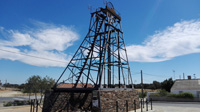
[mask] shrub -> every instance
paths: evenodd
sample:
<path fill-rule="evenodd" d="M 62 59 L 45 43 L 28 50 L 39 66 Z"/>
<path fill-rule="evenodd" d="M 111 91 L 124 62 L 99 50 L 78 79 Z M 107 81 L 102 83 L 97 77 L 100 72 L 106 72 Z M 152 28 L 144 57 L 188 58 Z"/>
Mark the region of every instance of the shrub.
<path fill-rule="evenodd" d="M 150 97 L 163 97 L 168 95 L 170 93 L 168 91 L 164 90 L 160 89 L 162 90 L 158 90 L 158 93 L 154 94 L 151 94 Z"/>
<path fill-rule="evenodd" d="M 13 103 L 15 106 L 26 105 L 26 101 L 21 101 L 15 100 Z"/>
<path fill-rule="evenodd" d="M 193 99 L 194 97 L 194 95 L 193 94 L 188 92 L 183 92 L 185 93 L 177 94 L 171 94 L 167 95 L 168 97 L 181 98 L 186 98 Z"/>
<path fill-rule="evenodd" d="M 168 94 L 167 97 L 172 97 L 177 98 L 177 94 Z"/>
<path fill-rule="evenodd" d="M 160 94 L 156 93 L 157 94 L 151 94 L 150 97 L 160 97 Z"/>
<path fill-rule="evenodd" d="M 143 95 L 143 97 L 146 97 L 147 93 L 148 92 L 144 92 Z M 139 98 L 142 98 L 142 93 L 139 93 Z"/>
<path fill-rule="evenodd" d="M 161 96 L 166 96 L 170 93 L 167 91 L 162 89 L 158 91 L 158 94 Z"/>
<path fill-rule="evenodd" d="M 192 98 L 194 98 L 194 94 L 186 92 L 185 94 L 184 92 L 185 97 L 190 98 L 194 99 Z"/>
<path fill-rule="evenodd" d="M 18 106 L 25 105 L 29 105 L 31 103 L 28 101 L 22 101 L 14 100 L 16 101 L 12 101 L 5 103 L 7 102 L 3 102 L 4 104 L 2 105 L 6 107 L 9 106 Z"/>
<path fill-rule="evenodd" d="M 3 106 L 7 107 L 8 106 L 12 106 L 13 103 L 11 102 L 6 102 L 8 103 L 4 103 Z"/>
<path fill-rule="evenodd" d="M 182 98 L 188 98 L 193 99 L 194 97 L 195 96 L 191 93 L 187 92 L 179 94 L 178 93 L 177 97 Z"/>

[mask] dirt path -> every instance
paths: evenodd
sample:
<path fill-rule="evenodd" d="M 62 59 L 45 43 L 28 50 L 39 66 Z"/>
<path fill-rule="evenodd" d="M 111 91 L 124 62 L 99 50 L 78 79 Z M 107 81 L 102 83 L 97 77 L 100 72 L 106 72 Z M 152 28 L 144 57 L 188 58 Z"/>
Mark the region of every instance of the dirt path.
<path fill-rule="evenodd" d="M 10 107 L 6 107 L 0 108 L 0 112 L 30 112 L 30 106 L 14 106 Z M 39 108 L 38 112 L 42 112 L 43 111 Z"/>
<path fill-rule="evenodd" d="M 12 97 L 19 96 L 23 96 L 28 95 L 23 93 L 20 91 L 15 90 L 17 89 L 9 88 L 5 89 L 7 90 L 4 89 L 0 89 L 0 97 Z"/>

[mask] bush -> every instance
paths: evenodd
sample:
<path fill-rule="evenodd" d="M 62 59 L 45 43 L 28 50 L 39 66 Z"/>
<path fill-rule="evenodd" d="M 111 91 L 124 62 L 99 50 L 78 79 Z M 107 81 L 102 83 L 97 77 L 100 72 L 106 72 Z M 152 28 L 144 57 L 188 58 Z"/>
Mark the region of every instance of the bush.
<path fill-rule="evenodd" d="M 7 107 L 8 106 L 12 106 L 12 102 L 6 102 L 8 103 L 4 103 L 3 106 Z"/>
<path fill-rule="evenodd" d="M 151 94 L 150 97 L 160 97 L 160 94 L 156 93 L 158 94 Z"/>
<path fill-rule="evenodd" d="M 170 92 L 171 87 L 173 86 L 174 82 L 172 79 L 173 78 L 168 78 L 170 79 L 167 79 L 162 82 L 161 83 L 161 88 L 169 92 Z"/>
<path fill-rule="evenodd" d="M 167 91 L 162 89 L 158 91 L 158 94 L 161 96 L 166 96 L 170 93 Z"/>
<path fill-rule="evenodd" d="M 194 95 L 193 94 L 188 92 L 183 92 L 185 93 L 177 94 L 169 94 L 168 97 L 181 98 L 186 98 L 193 99 L 194 97 Z"/>
<path fill-rule="evenodd" d="M 150 97 L 163 97 L 168 95 L 170 93 L 168 91 L 164 90 L 160 89 L 162 90 L 158 90 L 158 93 L 154 94 L 151 94 Z"/>
<path fill-rule="evenodd" d="M 16 101 L 11 101 L 6 103 L 5 101 L 3 105 L 3 106 L 7 107 L 8 106 L 18 106 L 25 105 L 29 105 L 31 103 L 28 101 L 22 101 L 14 100 Z"/>
<path fill-rule="evenodd" d="M 16 100 L 13 102 L 14 106 L 26 105 L 26 101 L 20 101 Z"/>
<path fill-rule="evenodd" d="M 177 98 L 177 94 L 168 94 L 167 97 L 172 97 Z"/>
<path fill-rule="evenodd" d="M 182 98 L 188 98 L 193 99 L 194 97 L 195 96 L 191 93 L 187 92 L 180 94 Z"/>
<path fill-rule="evenodd" d="M 147 96 L 147 92 L 144 92 L 143 95 L 143 97 L 146 97 Z M 139 93 L 139 98 L 142 98 L 142 93 Z"/>

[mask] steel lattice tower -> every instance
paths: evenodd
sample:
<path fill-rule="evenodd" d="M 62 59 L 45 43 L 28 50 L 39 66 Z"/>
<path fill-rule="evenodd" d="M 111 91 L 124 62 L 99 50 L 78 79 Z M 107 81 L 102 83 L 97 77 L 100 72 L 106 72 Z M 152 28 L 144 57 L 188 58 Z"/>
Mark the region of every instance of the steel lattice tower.
<path fill-rule="evenodd" d="M 126 50 L 121 23 L 121 18 L 119 14 L 114 8 L 112 4 L 108 2 L 105 8 L 98 8 L 95 12 L 91 13 L 91 17 L 90 21 L 89 30 L 86 36 L 82 42 L 78 49 L 57 81 L 54 87 L 54 91 L 78 91 L 97 90 L 100 88 L 113 88 L 113 85 L 118 85 L 119 88 L 126 88 L 126 85 L 132 84 L 132 79 Z M 72 84 L 72 87 L 68 88 L 62 88 L 58 85 L 67 84 Z M 94 85 L 92 87 L 87 85 Z"/>

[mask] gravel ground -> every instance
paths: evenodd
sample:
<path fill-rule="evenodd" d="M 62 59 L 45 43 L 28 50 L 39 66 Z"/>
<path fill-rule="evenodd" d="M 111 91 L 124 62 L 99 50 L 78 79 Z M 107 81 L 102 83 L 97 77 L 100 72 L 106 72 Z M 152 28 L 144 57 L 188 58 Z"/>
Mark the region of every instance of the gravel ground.
<path fill-rule="evenodd" d="M 5 90 L 0 90 L 0 97 L 9 97 L 16 96 L 20 96 L 25 95 L 23 93 L 19 91 Z"/>
<path fill-rule="evenodd" d="M 200 112 L 200 102 L 154 102 L 153 105 L 153 110 L 150 110 L 150 106 L 149 104 L 148 112 Z M 141 109 L 137 109 L 137 111 L 135 112 L 141 112 Z M 145 107 L 143 110 L 143 112 L 147 112 Z M 135 111 L 130 111 L 133 112 Z"/>
<path fill-rule="evenodd" d="M 149 110 L 147 111 L 150 112 L 200 112 L 200 102 L 196 103 L 190 102 L 154 102 L 153 105 L 153 110 Z M 6 107 L 0 108 L 0 112 L 29 112 L 30 110 L 30 106 L 17 106 L 15 107 Z M 141 112 L 141 109 L 137 109 L 137 111 L 135 112 Z M 143 112 L 147 112 L 145 107 L 143 110 Z M 42 112 L 41 111 L 40 107 L 38 112 Z M 150 105 L 149 104 L 149 109 L 150 109 Z M 129 112 L 133 112 L 135 111 L 131 111 Z"/>
<path fill-rule="evenodd" d="M 0 108 L 0 112 L 30 112 L 30 106 L 14 106 L 10 107 L 6 107 Z M 42 111 L 39 107 L 39 111 L 37 112 L 42 112 Z"/>

